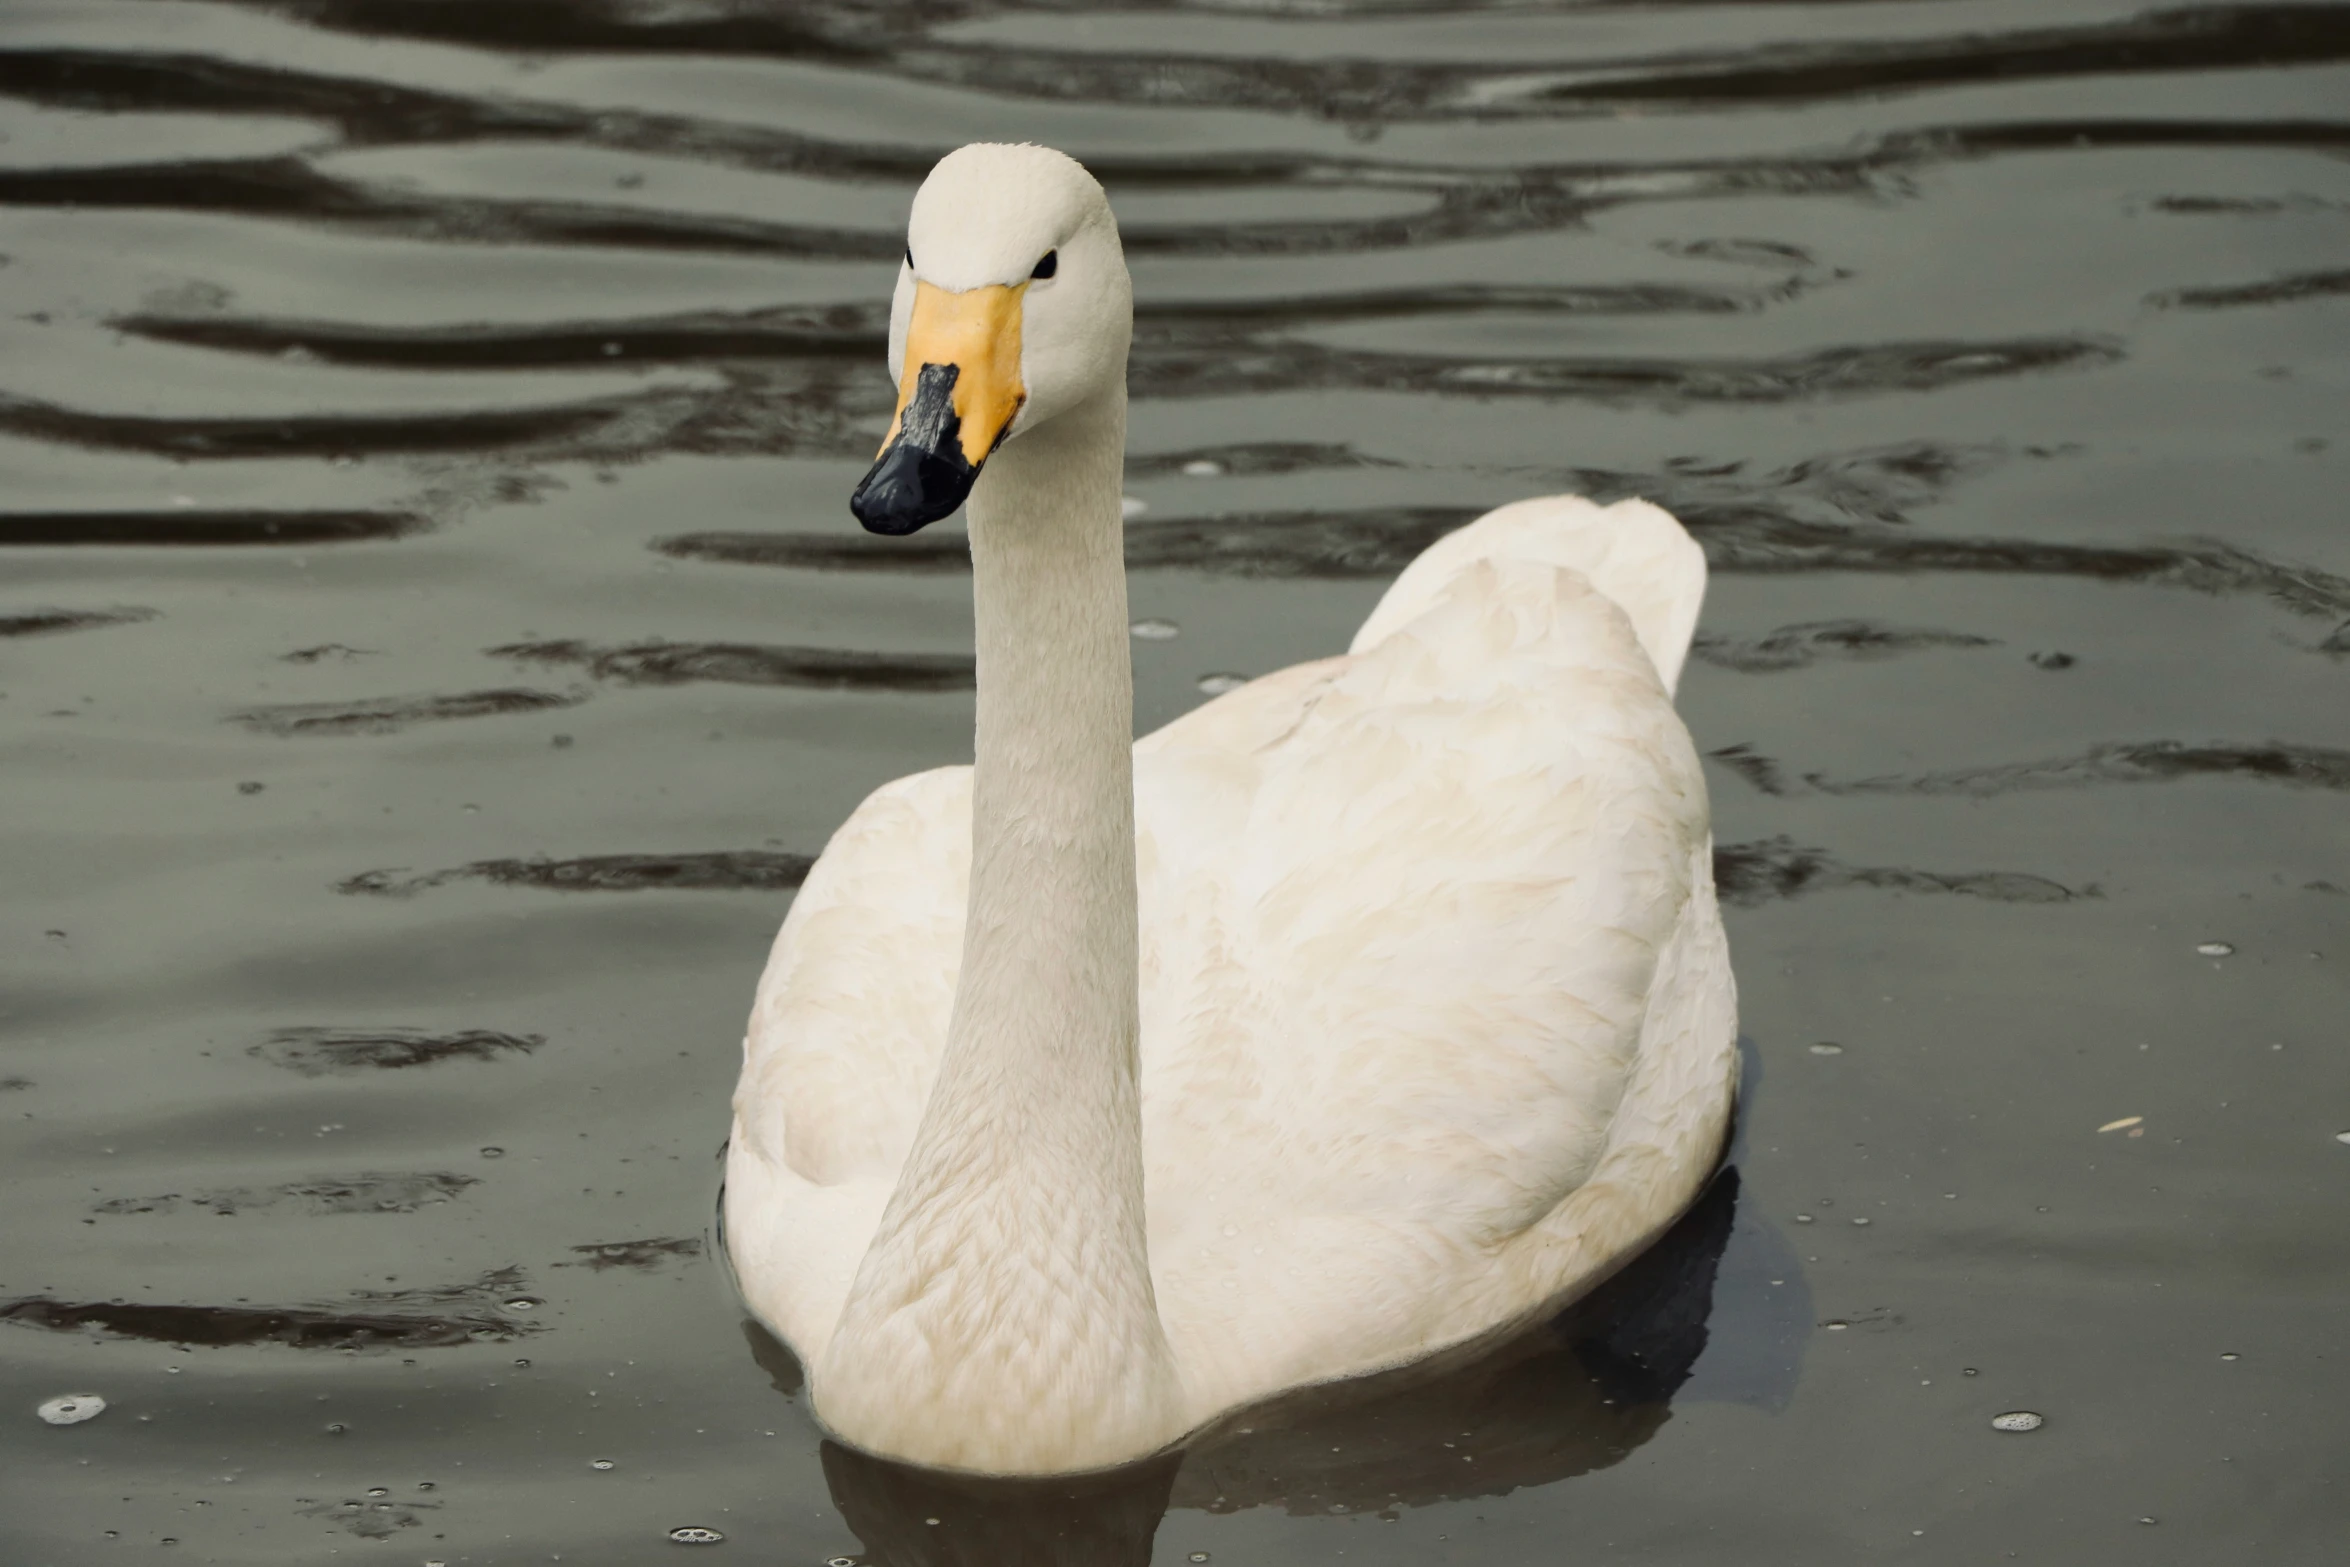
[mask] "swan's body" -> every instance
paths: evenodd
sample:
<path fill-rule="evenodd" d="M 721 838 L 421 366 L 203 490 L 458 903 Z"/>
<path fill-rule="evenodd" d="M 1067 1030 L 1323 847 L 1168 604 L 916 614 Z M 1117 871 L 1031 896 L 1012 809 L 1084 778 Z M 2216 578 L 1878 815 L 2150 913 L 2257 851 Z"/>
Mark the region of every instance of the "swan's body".
<path fill-rule="evenodd" d="M 1655 507 L 1556 498 L 1503 508 L 1431 548 L 1391 588 L 1346 655 L 1265 676 L 1133 744 L 1118 500 L 1124 413 L 1122 316 L 1113 372 L 996 451 L 970 497 L 980 666 L 977 760 L 879 788 L 836 833 L 783 924 L 752 1015 L 728 1169 L 727 1239 L 747 1301 L 804 1359 L 817 1415 L 854 1444 L 919 1463 L 1000 1473 L 1087 1469 L 1144 1455 L 1232 1408 L 1292 1387 L 1395 1365 L 1532 1318 L 1589 1288 L 1666 1228 L 1698 1191 L 1722 1145 L 1734 1073 L 1734 987 L 1712 887 L 1706 800 L 1695 754 L 1670 698 L 1705 584 L 1697 547 Z M 1054 244 L 1071 271 L 1108 215 L 1082 170 L 1038 149 L 971 148 L 943 162 L 915 206 L 915 248 L 925 264 L 984 197 L 1017 205 L 1032 180 L 1079 217 L 1003 243 L 1018 264 Z M 984 243 L 960 288 L 994 283 Z"/>

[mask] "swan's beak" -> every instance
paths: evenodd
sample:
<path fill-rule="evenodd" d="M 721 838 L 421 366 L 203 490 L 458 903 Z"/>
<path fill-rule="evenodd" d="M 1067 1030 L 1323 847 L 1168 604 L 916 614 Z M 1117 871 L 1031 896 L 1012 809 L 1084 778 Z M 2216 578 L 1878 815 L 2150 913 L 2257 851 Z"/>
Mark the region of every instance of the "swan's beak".
<path fill-rule="evenodd" d="M 869 532 L 904 536 L 953 512 L 968 496 L 983 462 L 1001 440 L 1025 398 L 1021 378 L 1021 300 L 1027 284 L 986 286 L 954 293 L 917 280 L 895 420 L 876 462 L 850 497 L 851 510 Z"/>

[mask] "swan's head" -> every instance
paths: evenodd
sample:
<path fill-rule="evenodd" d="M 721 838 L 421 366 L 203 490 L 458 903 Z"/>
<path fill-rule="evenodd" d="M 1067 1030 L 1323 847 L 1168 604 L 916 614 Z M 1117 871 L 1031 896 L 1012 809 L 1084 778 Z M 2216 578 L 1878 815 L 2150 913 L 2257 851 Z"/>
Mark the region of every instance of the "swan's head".
<path fill-rule="evenodd" d="M 1076 160 L 1034 145 L 973 144 L 951 153 L 935 166 L 915 197 L 890 320 L 890 367 L 899 389 L 895 419 L 876 462 L 851 497 L 851 510 L 870 532 L 909 534 L 961 506 L 988 455 L 1001 444 L 1111 390 L 1122 381 L 1131 329 L 1131 289 L 1114 220 L 1101 187 Z"/>

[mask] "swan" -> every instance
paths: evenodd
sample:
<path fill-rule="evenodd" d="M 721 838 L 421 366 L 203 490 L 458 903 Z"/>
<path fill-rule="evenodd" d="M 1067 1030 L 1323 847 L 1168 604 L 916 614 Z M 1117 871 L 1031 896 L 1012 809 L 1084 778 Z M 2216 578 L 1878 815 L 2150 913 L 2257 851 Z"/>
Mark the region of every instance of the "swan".
<path fill-rule="evenodd" d="M 1708 803 L 1693 745 L 1670 700 L 1705 588 L 1701 552 L 1657 507 L 1556 497 L 1509 504 L 1439 541 L 1401 573 L 1344 654 L 1264 676 L 1135 741 L 1120 502 L 1132 290 L 1106 196 L 1078 162 L 1040 146 L 977 144 L 946 155 L 915 195 L 889 328 L 897 417 L 851 508 L 870 532 L 904 535 L 968 502 L 978 670 L 974 762 L 884 783 L 835 832 L 784 920 L 756 993 L 736 1096 L 722 1207 L 725 1242 L 746 1305 L 802 1359 L 815 1418 L 850 1446 L 929 1468 L 1018 1476 L 1098 1470 L 1158 1452 L 1227 1413 L 1285 1390 L 1397 1366 L 1517 1328 L 1585 1293 L 1663 1232 L 1700 1191 L 1724 1145 L 1735 1074 L 1735 986 L 1713 888 Z"/>

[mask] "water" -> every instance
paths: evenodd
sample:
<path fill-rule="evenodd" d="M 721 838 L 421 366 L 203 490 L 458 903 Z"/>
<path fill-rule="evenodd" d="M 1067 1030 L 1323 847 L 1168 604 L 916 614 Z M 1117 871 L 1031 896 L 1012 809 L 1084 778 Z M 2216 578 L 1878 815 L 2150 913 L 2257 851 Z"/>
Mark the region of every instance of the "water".
<path fill-rule="evenodd" d="M 186 1562 L 636 1563 L 690 1518 L 742 1561 L 1388 1563 L 2144 1560 L 2149 1515 L 2171 1560 L 2331 1561 L 2350 1523 L 2337 1479 L 2350 1218 L 2340 1082 L 2350 884 L 2350 405 L 2350 7 L 2081 0 L 1433 7 L 1359 0 L 1134 8 L 586 0 L 491 6 L 15 0 L 0 21 L 0 874 L 8 890 L 0 1044 L 0 1558 L 66 1567 L 157 1547 Z M 844 507 L 890 405 L 880 337 L 906 198 L 940 151 L 979 136 L 1047 139 L 1103 174 L 1134 253 L 1133 608 L 1139 722 L 1188 711 L 1207 672 L 1260 672 L 1339 649 L 1399 565 L 1476 509 L 1549 489 L 1652 496 L 1691 523 L 1717 572 L 1682 702 L 1710 768 L 1750 1062 L 1736 1176 L 1608 1296 L 1496 1359 L 1261 1413 L 1177 1461 L 1092 1480 L 994 1488 L 911 1473 L 824 1445 L 798 1407 L 799 1371 L 736 1307 L 711 1232 L 720 1145 L 750 985 L 808 856 L 875 782 L 968 755 L 969 589 L 952 529 L 871 542 Z M 35 1411 L 65 1389 L 107 1399 L 104 1419 L 52 1428 Z M 1990 1422 L 2028 1408 L 2050 1424 L 2016 1444 Z"/>

